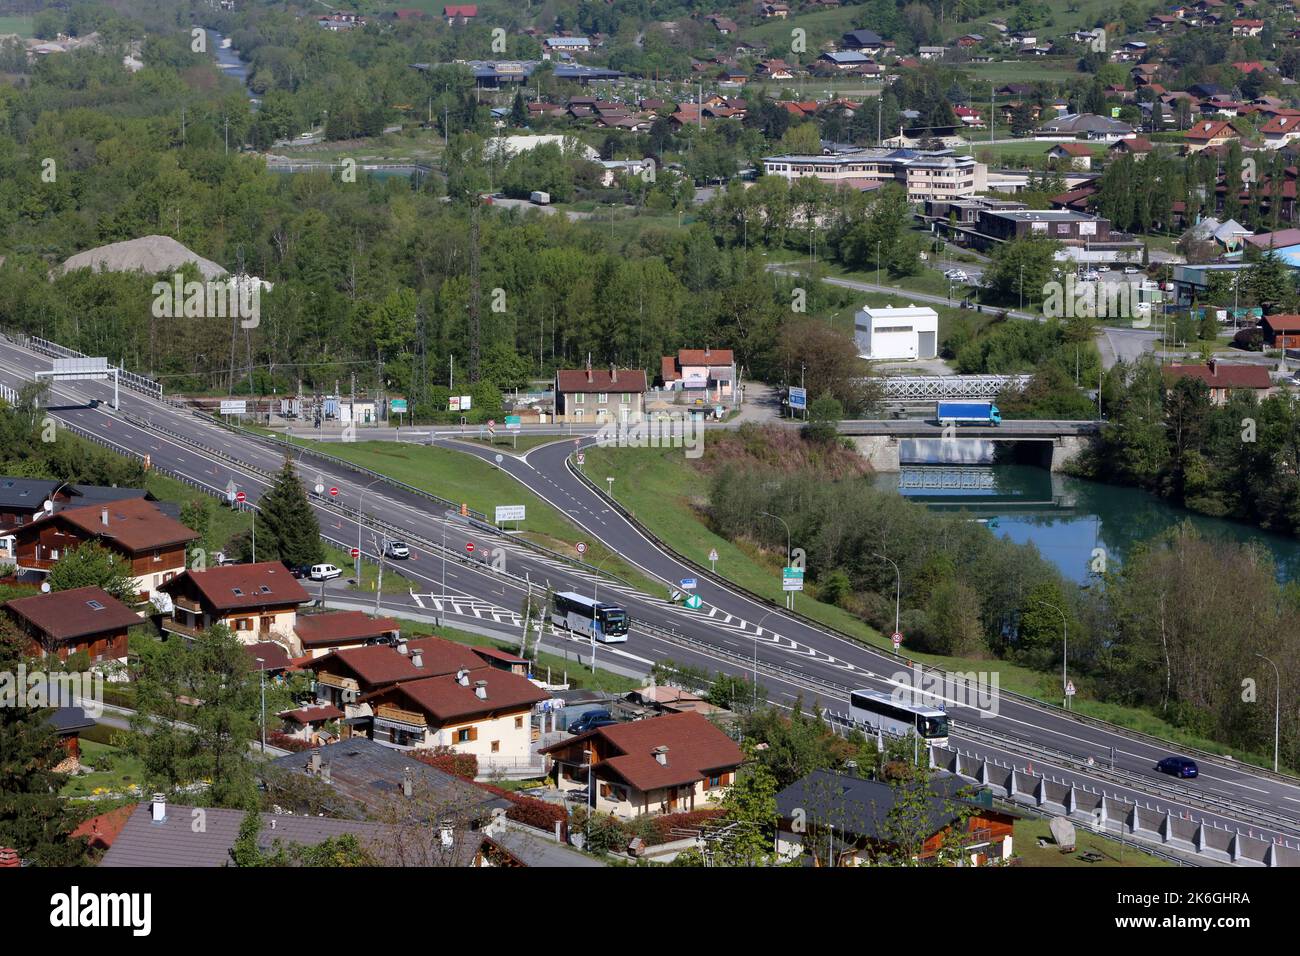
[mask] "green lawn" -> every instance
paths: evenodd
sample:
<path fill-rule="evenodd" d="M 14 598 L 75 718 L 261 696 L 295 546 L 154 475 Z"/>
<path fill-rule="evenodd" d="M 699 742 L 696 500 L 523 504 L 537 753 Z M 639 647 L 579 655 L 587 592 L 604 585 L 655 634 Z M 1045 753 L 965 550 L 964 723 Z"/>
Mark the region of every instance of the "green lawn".
<path fill-rule="evenodd" d="M 513 453 L 521 455 L 537 447 L 544 445 L 567 440 L 564 436 L 550 435 L 525 435 L 513 436 L 499 428 L 495 437 L 491 439 L 472 437 L 463 440 L 470 443 L 488 446 L 504 453 Z"/>
<path fill-rule="evenodd" d="M 621 560 L 578 528 L 560 511 L 535 495 L 493 464 L 447 448 L 400 444 L 386 441 L 324 444 L 298 439 L 297 443 L 312 447 L 450 500 L 463 502 L 473 509 L 491 516 L 497 505 L 526 505 L 528 518 L 520 524 L 526 538 L 551 549 L 576 558 L 575 543 L 587 541 L 586 561 L 653 594 L 664 594 L 664 585 L 649 578 Z"/>
<path fill-rule="evenodd" d="M 118 793 L 126 791 L 129 787 L 140 785 L 143 779 L 143 767 L 138 760 L 118 747 L 82 737 L 80 744 L 83 767 L 94 767 L 94 772 L 70 777 L 61 791 L 64 797 L 82 797 L 111 792 Z"/>
<path fill-rule="evenodd" d="M 1076 851 L 1065 855 L 1055 844 L 1051 834 L 1049 819 L 1026 818 L 1015 822 L 1013 837 L 1015 855 L 1020 858 L 1024 867 L 1040 867 L 1111 868 L 1116 867 L 1167 867 L 1177 865 L 1128 844 L 1121 845 L 1118 841 L 1098 835 L 1076 824 Z M 1089 851 L 1101 854 L 1105 859 L 1091 863 L 1082 860 L 1079 855 Z M 1037 841 L 1041 837 L 1050 841 L 1046 847 L 1039 847 Z"/>
<path fill-rule="evenodd" d="M 15 15 L 0 16 L 0 35 L 17 34 L 24 38 L 30 38 L 34 36 L 33 24 L 34 18 L 31 16 Z"/>

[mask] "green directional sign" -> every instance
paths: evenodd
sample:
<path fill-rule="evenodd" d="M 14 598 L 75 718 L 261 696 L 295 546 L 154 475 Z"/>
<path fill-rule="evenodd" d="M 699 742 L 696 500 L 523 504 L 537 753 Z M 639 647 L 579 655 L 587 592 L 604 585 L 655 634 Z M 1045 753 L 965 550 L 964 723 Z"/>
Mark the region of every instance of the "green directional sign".
<path fill-rule="evenodd" d="M 403 399 L 393 399 L 391 402 L 390 409 L 393 414 L 405 414 L 408 410 L 407 400 Z"/>
<path fill-rule="evenodd" d="M 697 594 L 690 594 L 684 602 L 684 606 L 691 609 L 699 609 L 702 605 L 703 602 L 701 597 Z"/>

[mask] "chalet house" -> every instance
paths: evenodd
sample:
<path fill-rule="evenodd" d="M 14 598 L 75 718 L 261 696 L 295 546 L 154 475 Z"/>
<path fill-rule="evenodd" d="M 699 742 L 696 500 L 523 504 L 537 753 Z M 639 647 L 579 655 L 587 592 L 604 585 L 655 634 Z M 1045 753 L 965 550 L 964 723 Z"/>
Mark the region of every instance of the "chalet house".
<path fill-rule="evenodd" d="M 710 350 L 712 349 L 682 349 L 674 356 L 662 357 L 661 371 L 664 387 L 668 389 L 705 392 L 708 400 L 719 402 L 734 402 L 738 397 L 737 370 L 733 352 L 729 349 Z"/>
<path fill-rule="evenodd" d="M 303 654 L 314 658 L 338 650 L 382 643 L 396 644 L 401 628 L 395 619 L 384 617 L 374 617 L 363 612 L 354 610 L 319 613 L 301 613 L 297 615 L 294 630 Z"/>
<path fill-rule="evenodd" d="M 1141 161 L 1146 155 L 1153 151 L 1154 147 L 1152 143 L 1143 137 L 1121 140 L 1112 145 L 1108 150 L 1108 155 L 1114 158 L 1130 155 L 1137 161 Z"/>
<path fill-rule="evenodd" d="M 1079 170 L 1089 170 L 1091 166 L 1092 152 L 1085 144 L 1069 142 L 1055 144 L 1047 155 L 1050 160 L 1061 166 Z"/>
<path fill-rule="evenodd" d="M 269 640 L 284 644 L 297 654 L 300 649 L 295 633 L 297 609 L 310 599 L 308 593 L 280 561 L 210 567 L 203 570 L 191 569 L 170 581 L 161 589 L 171 600 L 171 617 L 162 621 L 163 630 L 190 638 L 215 625 L 225 625 L 245 644 Z"/>
<path fill-rule="evenodd" d="M 701 809 L 719 800 L 732 783 L 744 756 L 737 744 L 700 714 L 690 712 L 601 727 L 541 749 L 554 760 L 557 787 L 564 791 L 580 793 L 588 789 L 588 764 L 593 792 L 588 792 L 587 801 L 598 811 L 624 818 Z"/>
<path fill-rule="evenodd" d="M 0 477 L 0 531 L 20 526 L 30 522 L 39 514 L 44 514 L 46 501 L 52 502 L 52 508 L 71 499 L 71 492 L 68 485 L 60 480 L 7 477 Z"/>
<path fill-rule="evenodd" d="M 958 106 L 954 108 L 955 114 L 965 127 L 981 129 L 984 128 L 984 124 L 981 113 L 977 110 L 973 108 L 965 106 Z"/>
<path fill-rule="evenodd" d="M 860 29 L 848 32 L 842 35 L 839 45 L 842 49 L 862 52 L 874 56 L 879 54 L 886 48 L 886 41 L 874 31 L 866 29 Z"/>
<path fill-rule="evenodd" d="M 1300 348 L 1300 315 L 1294 314 L 1279 314 L 1264 317 L 1259 324 L 1264 333 L 1265 341 L 1273 348 L 1281 349 L 1294 348 Z"/>
<path fill-rule="evenodd" d="M 275 715 L 281 719 L 281 731 L 288 736 L 315 745 L 321 743 L 328 735 L 324 733 L 326 726 L 343 720 L 345 714 L 335 706 L 327 704 L 310 704 L 299 708 L 283 711 Z"/>
<path fill-rule="evenodd" d="M 93 664 L 114 661 L 125 662 L 128 656 L 128 630 L 143 623 L 140 616 L 99 587 L 91 586 L 12 599 L 3 608 L 30 641 L 30 654 L 53 657 L 66 661 L 72 654 L 85 653 Z"/>
<path fill-rule="evenodd" d="M 45 574 L 67 553 L 89 542 L 98 543 L 126 563 L 135 578 L 140 601 L 147 600 L 165 584 L 185 570 L 187 546 L 199 537 L 196 533 L 162 512 L 151 502 L 138 498 L 62 510 L 12 531 L 16 568 Z"/>
<path fill-rule="evenodd" d="M 793 78 L 794 74 L 789 66 L 782 59 L 776 58 L 761 62 L 755 69 L 756 76 L 777 80 Z"/>
<path fill-rule="evenodd" d="M 1273 385 L 1267 367 L 1250 364 L 1229 364 L 1212 360 L 1208 364 L 1186 365 L 1175 363 L 1165 367 L 1164 372 L 1167 380 L 1171 382 L 1188 378 L 1202 381 L 1208 386 L 1211 400 L 1216 405 L 1225 405 L 1233 392 L 1250 391 L 1262 399 L 1273 393 Z"/>
<path fill-rule="evenodd" d="M 756 6 L 756 14 L 764 19 L 769 19 L 776 18 L 785 19 L 789 16 L 790 10 L 789 6 L 784 3 L 763 3 Z"/>
<path fill-rule="evenodd" d="M 1289 110 L 1279 113 L 1270 118 L 1266 123 L 1259 127 L 1259 131 L 1266 146 L 1271 149 L 1279 149 L 1300 138 L 1300 111 Z"/>
<path fill-rule="evenodd" d="M 1221 146 L 1232 140 L 1240 140 L 1240 135 L 1230 122 L 1219 120 L 1200 120 L 1184 133 L 1185 148 L 1189 154 L 1199 152 L 1204 149 Z"/>
<path fill-rule="evenodd" d="M 557 422 L 593 423 L 637 421 L 642 413 L 647 383 L 645 371 L 623 369 L 595 370 L 594 369 L 557 370 L 555 390 L 556 400 L 555 417 Z"/>
<path fill-rule="evenodd" d="M 378 644 L 337 650 L 312 660 L 306 666 L 315 676 L 315 694 L 318 702 L 339 707 L 352 724 L 362 728 L 373 713 L 372 707 L 360 703 L 360 697 L 403 681 L 415 681 L 431 677 L 483 669 L 486 661 L 469 647 L 435 637 L 428 637 L 408 641 L 400 639 L 394 644 Z"/>
<path fill-rule="evenodd" d="M 890 816 L 900 791 L 887 783 L 818 769 L 776 794 L 778 817 L 777 852 L 787 860 L 798 860 L 809 866 L 867 866 L 892 849 L 889 837 Z M 933 859 L 944 847 L 956 842 L 964 865 L 981 865 L 1004 862 L 1013 856 L 1013 826 L 1019 814 L 995 808 L 981 797 L 970 798 L 962 794 L 963 782 L 956 778 L 938 778 L 929 785 L 933 795 L 926 799 L 925 826 L 929 834 L 920 849 L 919 860 Z M 909 822 L 920 813 L 909 809 Z"/>
<path fill-rule="evenodd" d="M 1257 37 L 1262 33 L 1264 26 L 1264 21 L 1260 19 L 1239 18 L 1232 21 L 1232 32 L 1233 36 L 1242 37 Z"/>
<path fill-rule="evenodd" d="M 483 772 L 496 768 L 507 770 L 534 766 L 539 774 L 543 768 L 541 759 L 532 752 L 532 715 L 535 705 L 551 699 L 551 694 L 526 678 L 497 668 L 482 668 L 411 681 L 402 681 L 363 696 L 360 702 L 372 706 L 371 738 L 398 749 L 427 749 L 448 748 L 455 752 L 475 755 Z"/>
<path fill-rule="evenodd" d="M 464 25 L 474 20 L 477 16 L 478 10 L 476 5 L 446 5 L 443 9 L 443 15 L 448 25 Z"/>

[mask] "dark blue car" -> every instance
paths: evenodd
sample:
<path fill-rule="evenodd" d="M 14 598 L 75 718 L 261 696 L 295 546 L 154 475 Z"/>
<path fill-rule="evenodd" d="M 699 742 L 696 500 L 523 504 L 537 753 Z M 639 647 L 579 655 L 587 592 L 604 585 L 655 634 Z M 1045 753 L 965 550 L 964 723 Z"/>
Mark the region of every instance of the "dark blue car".
<path fill-rule="evenodd" d="M 1196 763 L 1188 758 L 1174 757 L 1168 757 L 1161 760 L 1155 767 L 1158 771 L 1181 778 L 1194 778 L 1198 776 L 1198 768 Z"/>

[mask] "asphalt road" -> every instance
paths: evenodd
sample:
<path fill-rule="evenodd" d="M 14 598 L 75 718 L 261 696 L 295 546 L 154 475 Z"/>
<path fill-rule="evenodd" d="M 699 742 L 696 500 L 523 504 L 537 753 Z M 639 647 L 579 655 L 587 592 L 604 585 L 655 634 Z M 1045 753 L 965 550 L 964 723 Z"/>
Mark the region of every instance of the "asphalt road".
<path fill-rule="evenodd" d="M 904 666 L 880 652 L 805 623 L 683 565 L 645 538 L 599 495 L 568 470 L 568 453 L 595 440 L 587 437 L 537 448 L 518 458 L 506 455 L 499 466 L 652 578 L 666 583 L 663 595 L 648 595 L 559 557 L 540 555 L 507 536 L 469 526 L 422 496 L 298 452 L 296 465 L 305 485 L 338 486 L 342 503 L 365 512 L 360 524 L 323 501 L 312 502 L 324 535 L 344 547 L 357 546 L 371 556 L 380 550 L 386 525 L 397 528 L 412 545 L 413 557 L 397 570 L 414 583 L 408 600 L 386 596 L 382 609 L 399 614 L 401 607 L 442 615 L 447 622 L 493 619 L 510 626 L 529 589 L 578 590 L 622 603 L 633 622 L 647 622 L 663 632 L 635 627 L 627 644 L 598 647 L 597 663 L 607 655 L 648 668 L 652 662 L 669 659 L 707 669 L 748 674 L 756 662 L 768 701 L 788 707 L 799 696 L 810 707 L 815 699 L 831 709 L 846 710 L 846 687 L 891 690 L 909 678 Z M 273 473 L 283 462 L 284 450 L 123 389 L 121 416 L 104 405 L 90 408 L 90 399 L 110 400 L 111 383 L 62 381 L 52 389 L 50 415 L 76 425 L 118 448 L 152 456 L 152 462 L 219 494 L 233 481 L 254 503 L 270 482 L 257 468 Z M 1001 696 L 995 713 L 974 710 L 953 699 L 946 706 L 954 719 L 1081 757 L 1108 763 L 1113 746 L 1117 768 L 1139 775 L 1131 786 L 1107 785 L 1110 793 L 1231 827 L 1238 819 L 1230 809 L 1194 810 L 1164 789 L 1167 782 L 1152 767 L 1170 751 L 1111 727 L 1083 724 L 1056 710 Z M 1260 775 L 1227 761 L 1204 762 L 1198 786 L 1209 798 L 1269 809 L 1288 818 L 1272 830 L 1251 829 L 1294 841 L 1300 830 L 1300 787 Z M 50 362 L 9 342 L 0 342 L 0 380 L 17 388 Z M 1049 763 L 963 737 L 959 729 L 952 735 L 965 751 L 1023 768 L 1031 762 L 1041 769 Z M 704 605 L 693 612 L 667 601 L 668 583 L 695 576 Z M 494 462 L 496 452 L 488 447 L 439 439 L 460 451 Z M 1097 786 L 1087 774 L 1062 768 L 1052 772 L 1059 778 Z M 577 640 L 573 651 L 587 657 L 590 645 Z M 492 569 L 493 557 L 504 563 L 505 574 Z M 236 460 L 227 462 L 196 444 Z M 476 545 L 472 557 L 463 550 L 467 542 Z M 143 424 L 132 424 L 122 415 L 137 416 Z"/>

